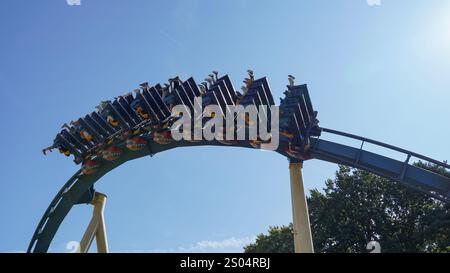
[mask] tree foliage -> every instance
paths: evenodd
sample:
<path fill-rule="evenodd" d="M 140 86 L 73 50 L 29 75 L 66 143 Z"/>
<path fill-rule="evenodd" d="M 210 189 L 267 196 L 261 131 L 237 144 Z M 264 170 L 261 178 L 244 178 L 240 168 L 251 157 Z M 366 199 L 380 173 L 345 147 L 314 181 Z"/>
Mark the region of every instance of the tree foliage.
<path fill-rule="evenodd" d="M 294 243 L 292 230 L 293 228 L 292 224 L 289 224 L 289 226 L 280 226 L 269 227 L 268 233 L 267 235 L 263 234 L 258 235 L 255 242 L 248 245 L 244 247 L 244 252 L 249 253 L 287 253 L 294 252 Z"/>
<path fill-rule="evenodd" d="M 368 172 L 340 165 L 334 179 L 328 179 L 322 192 L 315 189 L 311 191 L 308 200 L 309 211 L 315 251 L 320 252 L 366 252 L 366 246 L 368 242 L 374 240 L 380 243 L 382 252 L 450 252 L 450 207 L 422 193 Z M 258 236 L 256 242 L 244 248 L 245 252 L 294 252 L 292 224 L 288 226 L 270 227 L 268 235 L 262 234 Z M 450 175 L 445 169 L 419 162 L 419 166 L 450 177 Z"/>

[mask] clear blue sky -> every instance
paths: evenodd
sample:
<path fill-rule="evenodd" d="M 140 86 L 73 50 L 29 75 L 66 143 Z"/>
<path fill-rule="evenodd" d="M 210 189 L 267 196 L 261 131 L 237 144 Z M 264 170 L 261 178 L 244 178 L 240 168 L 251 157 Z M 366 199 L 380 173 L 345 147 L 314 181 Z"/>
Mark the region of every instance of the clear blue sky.
<path fill-rule="evenodd" d="M 238 88 L 248 67 L 254 69 L 256 76 L 268 76 L 275 98 L 281 97 L 289 73 L 295 75 L 298 83 L 307 83 L 322 126 L 362 135 L 419 152 L 439 160 L 450 159 L 450 73 L 450 1 L 381 0 L 381 6 L 369 6 L 365 0 L 339 1 L 155 1 L 81 0 L 81 6 L 68 6 L 65 0 L 38 1 L 10 0 L 0 4 L 0 99 L 2 104 L 0 117 L 2 152 L 0 172 L 0 251 L 24 251 L 43 212 L 60 187 L 78 169 L 71 161 L 55 153 L 44 157 L 40 149 L 50 144 L 61 125 L 94 109 L 98 102 L 132 90 L 145 80 L 153 84 L 177 75 L 185 78 L 192 75 L 200 81 L 213 69 L 229 74 Z M 204 148 L 174 150 L 128 163 L 108 174 L 97 185 L 98 190 L 109 195 L 106 217 L 110 248 L 114 251 L 240 251 L 242 244 L 272 225 L 286 224 L 292 221 L 287 159 L 273 153 L 231 148 Z M 70 213 L 51 246 L 51 251 L 65 251 L 67 241 L 80 239 L 91 214 L 90 206 L 80 205 Z M 307 188 L 323 188 L 325 179 L 334 175 L 336 165 L 315 161 L 305 162 L 304 175 Z"/>

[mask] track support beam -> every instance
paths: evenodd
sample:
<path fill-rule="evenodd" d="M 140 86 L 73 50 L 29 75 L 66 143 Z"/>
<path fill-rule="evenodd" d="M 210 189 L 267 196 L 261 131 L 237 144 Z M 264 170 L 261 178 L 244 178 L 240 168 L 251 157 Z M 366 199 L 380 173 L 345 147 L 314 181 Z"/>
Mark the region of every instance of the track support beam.
<path fill-rule="evenodd" d="M 91 220 L 80 243 L 80 253 L 87 253 L 93 241 L 94 237 L 96 238 L 97 252 L 100 253 L 109 253 L 108 247 L 104 217 L 104 210 L 107 198 L 106 195 L 95 191 L 94 197 L 91 203 L 94 206 L 93 213 Z"/>
<path fill-rule="evenodd" d="M 290 161 L 289 165 L 291 188 L 292 209 L 293 213 L 293 227 L 294 239 L 295 253 L 314 253 L 311 231 L 307 202 L 303 182 L 302 172 L 303 162 L 294 162 Z"/>

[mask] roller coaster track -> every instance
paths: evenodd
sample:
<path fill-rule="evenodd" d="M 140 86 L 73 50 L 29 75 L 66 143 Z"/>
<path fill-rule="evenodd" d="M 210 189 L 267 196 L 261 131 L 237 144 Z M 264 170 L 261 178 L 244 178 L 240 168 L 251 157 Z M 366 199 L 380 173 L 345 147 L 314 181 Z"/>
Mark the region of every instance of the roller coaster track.
<path fill-rule="evenodd" d="M 334 134 L 361 141 L 360 149 L 325 140 L 319 138 L 313 139 L 313 146 L 312 153 L 314 158 L 330 162 L 349 166 L 368 171 L 378 175 L 401 183 L 409 187 L 416 189 L 444 202 L 450 202 L 450 178 L 446 177 L 434 172 L 421 168 L 410 163 L 410 159 L 413 157 L 418 159 L 435 165 L 445 169 L 450 170 L 449 165 L 419 154 L 377 141 L 362 137 L 326 128 L 322 128 L 323 132 Z M 405 160 L 401 161 L 371 152 L 363 149 L 365 143 L 370 143 L 380 147 L 385 148 L 404 154 Z"/>
<path fill-rule="evenodd" d="M 418 190 L 444 202 L 450 202 L 450 178 L 441 175 L 422 168 L 411 162 L 411 158 L 416 158 L 422 161 L 431 163 L 441 168 L 450 170 L 449 165 L 422 155 L 387 144 L 366 138 L 330 129 L 318 127 L 314 121 L 317 113 L 313 111 L 306 85 L 290 87 L 299 90 L 301 96 L 297 97 L 295 102 L 297 106 L 295 111 L 286 111 L 280 115 L 281 120 L 285 114 L 293 117 L 289 120 L 298 122 L 303 119 L 303 125 L 294 124 L 300 127 L 297 137 L 302 139 L 301 144 L 308 148 L 303 151 L 305 157 L 294 157 L 286 150 L 289 144 L 286 140 L 282 140 L 276 152 L 286 157 L 292 162 L 310 159 L 316 159 L 349 166 L 368 171 Z M 90 202 L 94 195 L 94 184 L 105 174 L 128 161 L 147 156 L 152 156 L 164 151 L 179 147 L 185 147 L 211 145 L 216 146 L 230 146 L 216 140 L 210 141 L 189 142 L 184 140 L 163 144 L 155 142 L 151 133 L 144 133 L 139 136 L 147 141 L 144 149 L 136 151 L 126 149 L 126 140 L 116 145 L 124 151 L 120 157 L 112 161 L 102 161 L 95 173 L 87 175 L 80 170 L 73 175 L 62 187 L 48 207 L 38 225 L 29 244 L 27 252 L 47 252 L 52 241 L 61 224 L 74 205 Z M 363 149 L 366 142 L 405 155 L 405 160 L 401 161 Z M 349 139 L 361 141 L 361 146 L 357 148 L 326 140 L 320 135 L 324 133 L 341 136 Z M 265 93 L 252 93 L 252 102 L 256 104 L 255 97 L 271 97 L 270 89 L 265 83 Z M 254 149 L 253 145 L 247 141 L 238 141 L 231 146 Z M 289 105 L 289 95 L 282 101 L 280 108 L 284 105 Z M 265 99 L 260 99 L 260 105 Z M 265 101 L 274 100 L 269 98 Z"/>

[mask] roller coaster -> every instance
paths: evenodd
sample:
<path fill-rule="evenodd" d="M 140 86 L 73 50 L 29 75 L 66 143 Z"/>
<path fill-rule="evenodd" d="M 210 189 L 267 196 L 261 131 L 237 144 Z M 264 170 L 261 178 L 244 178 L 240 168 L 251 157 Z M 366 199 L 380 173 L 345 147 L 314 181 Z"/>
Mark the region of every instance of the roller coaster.
<path fill-rule="evenodd" d="M 47 252 L 52 241 L 61 224 L 73 206 L 80 204 L 94 204 L 94 215 L 81 242 L 81 252 L 86 252 L 96 235 L 98 252 L 108 252 L 102 213 L 106 196 L 95 191 L 94 184 L 104 175 L 125 162 L 146 156 L 151 156 L 173 148 L 208 145 L 223 146 L 233 146 L 260 150 L 266 141 L 258 137 L 250 140 L 224 139 L 207 140 L 203 139 L 179 140 L 175 141 L 172 136 L 173 124 L 181 117 L 172 112 L 173 106 L 182 105 L 190 111 L 195 111 L 195 98 L 202 97 L 202 107 L 214 104 L 220 106 L 220 110 L 224 113 L 230 112 L 227 106 L 274 106 L 275 104 L 267 78 L 254 79 L 254 72 L 250 70 L 240 91 L 235 90 L 228 75 L 220 77 L 215 71 L 206 78 L 204 82 L 197 84 L 192 77 L 184 81 L 177 77 L 170 79 L 168 83 L 151 86 L 147 83 L 143 83 L 132 93 L 117 97 L 113 101 L 102 101 L 96 110 L 68 124 L 64 124 L 51 146 L 43 150 L 44 154 L 55 149 L 67 157 L 73 156 L 75 164 L 81 165 L 80 169 L 64 184 L 46 210 L 35 231 L 29 244 L 27 252 Z M 318 112 L 314 110 L 306 84 L 295 85 L 293 76 L 289 75 L 289 83 L 279 105 L 279 144 L 275 151 L 288 159 L 290 164 L 295 248 L 295 252 L 313 252 L 307 207 L 301 176 L 302 161 L 316 159 L 349 166 L 368 171 L 427 194 L 444 202 L 450 202 L 450 178 L 423 168 L 412 162 L 412 158 L 431 163 L 450 171 L 449 165 L 417 153 L 367 138 L 321 127 L 317 118 Z M 404 155 L 404 160 L 399 160 L 369 151 L 365 147 L 366 142 Z M 359 141 L 361 145 L 357 148 L 324 139 L 325 134 L 333 135 Z M 243 127 L 237 126 L 234 132 L 248 129 L 250 123 L 246 121 Z M 204 117 L 200 123 L 202 127 L 209 120 Z M 272 112 L 266 111 L 266 117 L 270 116 Z"/>

